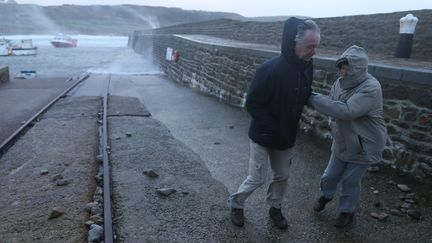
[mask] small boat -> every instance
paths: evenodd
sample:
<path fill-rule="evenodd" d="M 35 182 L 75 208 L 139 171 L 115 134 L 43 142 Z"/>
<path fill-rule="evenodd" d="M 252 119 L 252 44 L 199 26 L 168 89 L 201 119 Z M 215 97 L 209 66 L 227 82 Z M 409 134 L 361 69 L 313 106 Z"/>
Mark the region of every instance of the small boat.
<path fill-rule="evenodd" d="M 10 41 L 11 55 L 21 56 L 24 55 L 36 55 L 37 53 L 37 47 L 32 45 L 32 39 L 24 39 L 23 40 L 15 41 Z"/>
<path fill-rule="evenodd" d="M 37 77 L 37 74 L 35 70 L 23 70 L 19 71 L 15 77 L 15 78 L 20 79 L 26 79 L 33 78 Z"/>
<path fill-rule="evenodd" d="M 51 43 L 54 47 L 59 48 L 72 48 L 77 47 L 77 39 L 74 39 L 67 35 L 62 34 L 55 36 L 53 40 L 51 40 Z"/>

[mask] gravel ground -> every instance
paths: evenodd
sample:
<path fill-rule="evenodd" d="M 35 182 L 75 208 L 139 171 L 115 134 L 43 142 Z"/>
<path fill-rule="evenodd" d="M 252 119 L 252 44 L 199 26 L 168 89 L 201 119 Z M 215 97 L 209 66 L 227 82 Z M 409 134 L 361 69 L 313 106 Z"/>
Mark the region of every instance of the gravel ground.
<path fill-rule="evenodd" d="M 84 211 L 86 204 L 90 202 L 95 189 L 96 152 L 98 147 L 97 114 L 101 103 L 99 97 L 89 97 L 85 98 L 64 98 L 55 105 L 23 136 L 0 159 L 0 219 L 0 242 L 87 242 L 87 229 L 84 223 L 88 217 L 88 213 Z M 54 207 L 60 208 L 65 214 L 52 219 L 47 219 Z M 58 186 L 53 178 L 59 175 L 70 184 Z"/>

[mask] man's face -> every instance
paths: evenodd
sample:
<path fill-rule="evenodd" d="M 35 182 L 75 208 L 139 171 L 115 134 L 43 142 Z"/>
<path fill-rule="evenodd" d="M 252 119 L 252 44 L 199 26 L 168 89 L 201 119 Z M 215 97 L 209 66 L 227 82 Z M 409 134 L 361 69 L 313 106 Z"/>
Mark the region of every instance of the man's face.
<path fill-rule="evenodd" d="M 320 34 L 314 31 L 308 30 L 307 31 L 306 29 L 304 39 L 296 43 L 295 49 L 295 53 L 299 59 L 306 61 L 308 61 L 312 59 L 312 58 L 315 54 L 320 42 Z"/>
<path fill-rule="evenodd" d="M 349 65 L 347 64 L 345 64 L 341 66 L 339 70 L 339 74 L 341 78 L 346 78 L 351 74 Z"/>

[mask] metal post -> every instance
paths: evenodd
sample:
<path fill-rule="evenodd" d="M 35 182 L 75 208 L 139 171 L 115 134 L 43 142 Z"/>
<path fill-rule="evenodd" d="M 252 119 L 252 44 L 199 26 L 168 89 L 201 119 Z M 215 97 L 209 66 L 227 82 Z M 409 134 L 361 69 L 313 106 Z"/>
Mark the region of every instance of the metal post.
<path fill-rule="evenodd" d="M 412 15 L 411 13 L 400 19 L 400 31 L 399 40 L 395 56 L 399 58 L 408 58 L 411 56 L 411 52 L 413 40 L 413 37 L 415 30 L 416 25 L 418 21 L 418 18 Z"/>

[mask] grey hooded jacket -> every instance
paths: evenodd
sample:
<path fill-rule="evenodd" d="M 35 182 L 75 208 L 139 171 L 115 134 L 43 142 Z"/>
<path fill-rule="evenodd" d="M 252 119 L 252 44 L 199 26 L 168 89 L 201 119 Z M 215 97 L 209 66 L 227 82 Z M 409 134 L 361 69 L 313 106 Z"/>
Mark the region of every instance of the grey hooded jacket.
<path fill-rule="evenodd" d="M 383 116 L 382 93 L 380 83 L 372 76 L 368 72 L 368 57 L 366 52 L 363 48 L 356 46 L 351 46 L 342 54 L 341 58 L 347 58 L 350 70 L 350 75 L 346 78 L 338 78 L 335 82 L 332 87 L 330 96 L 318 94 L 311 96 L 309 102 L 318 111 L 335 119 L 335 125 L 332 129 L 333 142 L 332 147 L 332 151 L 335 156 L 341 160 L 352 163 L 367 164 L 376 163 L 381 161 L 383 149 L 385 145 L 387 134 Z"/>

